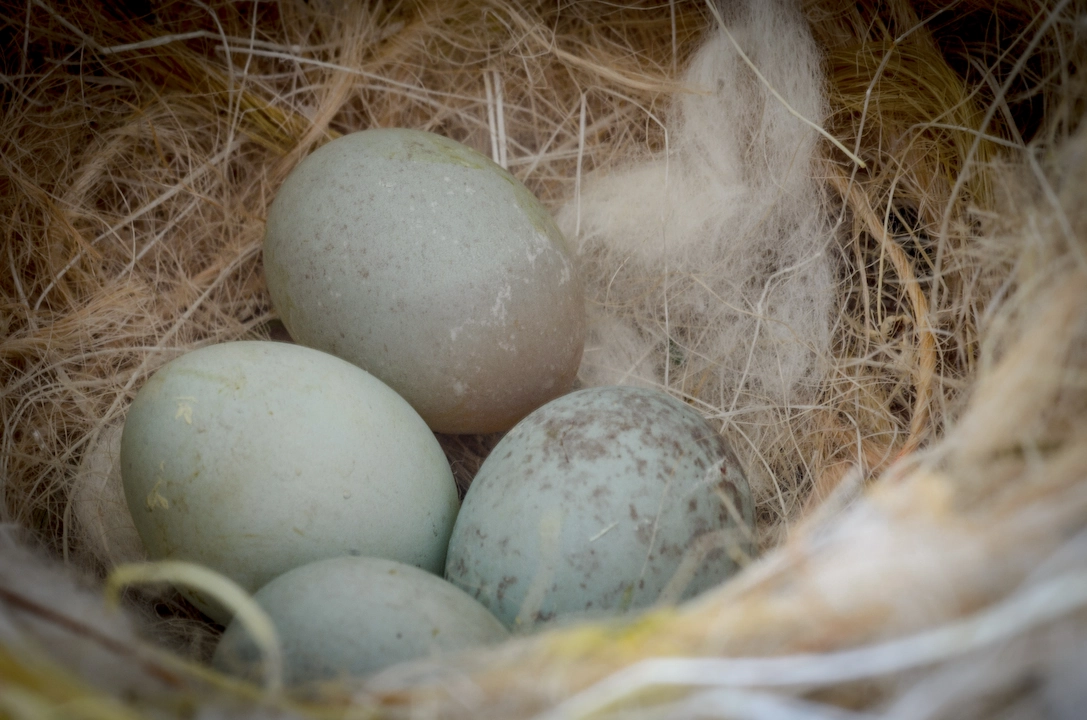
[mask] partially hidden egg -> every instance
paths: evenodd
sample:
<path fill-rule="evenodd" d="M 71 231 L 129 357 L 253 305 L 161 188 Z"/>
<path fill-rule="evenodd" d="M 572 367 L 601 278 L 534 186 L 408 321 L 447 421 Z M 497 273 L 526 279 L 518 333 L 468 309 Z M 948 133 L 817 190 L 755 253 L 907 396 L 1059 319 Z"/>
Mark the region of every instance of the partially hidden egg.
<path fill-rule="evenodd" d="M 118 423 L 103 427 L 81 461 L 71 499 L 72 515 L 82 528 L 85 547 L 104 567 L 109 568 L 122 563 L 146 561 L 146 549 L 133 523 L 125 500 L 120 467 L 120 453 L 122 425 Z"/>
<path fill-rule="evenodd" d="M 131 516 L 151 558 L 190 560 L 220 571 L 251 592 L 289 569 L 318 559 L 343 555 L 381 556 L 442 573 L 448 539 L 459 505 L 450 467 L 432 432 L 413 409 L 393 391 L 362 369 L 331 355 L 291 344 L 245 341 L 210 346 L 187 353 L 159 369 L 140 390 L 127 414 L 122 435 L 120 456 L 124 493 Z M 225 610 L 198 592 L 186 591 L 195 604 L 219 622 L 229 618 Z"/>
<path fill-rule="evenodd" d="M 286 681 L 289 685 L 366 676 L 394 663 L 496 643 L 505 639 L 509 632 L 482 605 L 443 579 L 404 564 L 376 558 L 339 557 L 311 563 L 285 573 L 260 589 L 253 597 L 272 619 L 283 649 Z M 216 649 L 212 664 L 219 670 L 256 680 L 261 678 L 263 658 L 245 630 L 236 620 L 228 627 Z"/>
<path fill-rule="evenodd" d="M 660 391 L 630 387 L 594 387 L 558 398 L 526 417 L 502 439 L 483 463 L 465 498 L 450 541 L 445 576 L 481 602 L 509 627 L 527 631 L 552 620 L 616 615 L 656 603 L 684 600 L 728 578 L 753 551 L 753 503 L 749 485 L 726 441 L 694 409 Z"/>
<path fill-rule="evenodd" d="M 268 210 L 263 266 L 273 303 L 295 341 L 343 357 L 376 375 L 408 400 L 434 430 L 451 433 L 482 433 L 506 430 L 535 408 L 571 389 L 584 346 L 585 312 L 582 285 L 567 244 L 548 212 L 525 186 L 490 159 L 457 142 L 435 134 L 409 129 L 372 129 L 343 136 L 314 151 L 289 174 Z"/>

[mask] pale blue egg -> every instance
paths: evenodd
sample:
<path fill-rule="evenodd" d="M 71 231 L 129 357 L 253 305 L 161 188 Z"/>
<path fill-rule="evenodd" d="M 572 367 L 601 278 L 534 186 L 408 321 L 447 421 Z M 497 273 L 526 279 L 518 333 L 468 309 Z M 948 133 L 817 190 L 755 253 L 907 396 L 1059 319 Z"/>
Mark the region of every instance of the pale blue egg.
<path fill-rule="evenodd" d="M 460 651 L 500 642 L 509 636 L 502 624 L 479 603 L 447 581 L 411 566 L 376 558 L 341 557 L 306 564 L 272 580 L 255 594 L 254 600 L 267 612 L 276 629 L 284 653 L 285 681 L 290 684 L 368 676 L 394 663 Z M 221 670 L 255 680 L 262 679 L 261 654 L 242 626 L 235 621 L 228 627 L 216 649 L 212 664 Z"/>
<path fill-rule="evenodd" d="M 295 341 L 341 356 L 374 374 L 400 393 L 437 432 L 480 433 L 506 430 L 535 408 L 568 391 L 574 382 L 584 345 L 585 311 L 582 284 L 566 241 L 545 208 L 522 183 L 488 158 L 451 139 L 416 129 L 372 129 L 343 136 L 314 151 L 289 174 L 269 208 L 263 266 L 273 303 Z"/>
<path fill-rule="evenodd" d="M 206 347 L 183 355 L 158 370 L 140 390 L 127 415 L 121 441 L 121 470 L 128 509 L 151 558 L 189 560 L 219 571 L 252 592 L 286 570 L 318 559 L 350 554 L 387 557 L 441 574 L 448 540 L 459 505 L 455 484 L 447 461 L 432 432 L 414 410 L 392 390 L 362 369 L 331 355 L 301 346 L 269 342 L 235 342 Z M 222 623 L 230 617 L 218 604 L 194 591 L 185 591 L 201 609 Z"/>
<path fill-rule="evenodd" d="M 750 489 L 739 464 L 722 436 L 692 408 L 662 392 L 631 387 L 596 387 L 568 394 L 531 413 L 506 435 L 484 462 L 467 493 L 451 537 L 446 568 L 447 578 L 473 596 L 511 628 L 530 629 L 552 620 L 615 615 L 657 603 L 689 598 L 729 578 L 753 552 L 753 504 Z"/>

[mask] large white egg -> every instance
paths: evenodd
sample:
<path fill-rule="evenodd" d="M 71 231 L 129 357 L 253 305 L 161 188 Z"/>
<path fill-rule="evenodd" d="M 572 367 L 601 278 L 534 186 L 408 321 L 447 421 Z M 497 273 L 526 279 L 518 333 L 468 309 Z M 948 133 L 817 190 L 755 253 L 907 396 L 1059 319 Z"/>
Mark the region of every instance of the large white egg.
<path fill-rule="evenodd" d="M 328 143 L 303 160 L 285 180 L 269 209 L 264 247 L 265 274 L 273 302 L 294 340 L 342 357 L 378 376 L 408 400 L 435 431 L 456 433 L 482 433 L 505 430 L 535 408 L 571 389 L 584 345 L 585 321 L 582 285 L 563 236 L 544 207 L 522 183 L 483 155 L 442 136 L 409 129 L 374 129 L 350 134 Z"/>
<path fill-rule="evenodd" d="M 484 607 L 455 586 L 438 577 L 403 564 L 375 558 L 338 557 L 309 564 L 290 571 L 266 584 L 253 598 L 268 613 L 276 628 L 284 653 L 286 683 L 293 684 L 369 675 L 394 663 L 500 642 L 508 636 L 506 629 Z M 261 655 L 243 627 L 233 621 L 217 645 L 213 663 L 220 670 L 256 680 L 261 678 Z"/>
<path fill-rule="evenodd" d="M 139 392 L 127 414 L 121 442 L 121 468 L 126 500 L 133 520 L 152 559 L 188 559 L 221 572 L 252 592 L 283 572 L 313 560 L 342 555 L 370 555 L 394 559 L 441 574 L 447 542 L 459 506 L 455 484 L 445 456 L 429 428 L 402 398 L 367 372 L 336 357 L 309 348 L 273 342 L 236 342 L 206 347 L 181 356 L 157 371 Z M 217 621 L 229 617 L 215 602 L 189 591 L 194 602 Z"/>
<path fill-rule="evenodd" d="M 744 556 L 752 553 L 753 505 L 749 486 L 727 442 L 694 409 L 660 391 L 632 387 L 596 387 L 575 392 L 547 404 L 524 419 L 502 439 L 483 463 L 465 498 L 450 541 L 445 576 L 472 595 L 510 627 L 526 630 L 553 620 L 618 614 L 659 602 L 687 599 L 731 576 Z"/>

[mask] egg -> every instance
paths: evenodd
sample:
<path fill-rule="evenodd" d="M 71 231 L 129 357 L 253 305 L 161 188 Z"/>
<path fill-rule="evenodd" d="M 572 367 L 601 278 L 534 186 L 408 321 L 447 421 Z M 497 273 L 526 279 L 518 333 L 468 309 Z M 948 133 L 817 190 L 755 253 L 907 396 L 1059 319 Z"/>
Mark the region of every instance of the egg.
<path fill-rule="evenodd" d="M 268 613 L 277 631 L 284 652 L 285 682 L 292 685 L 368 675 L 394 663 L 501 642 L 509 635 L 504 626 L 479 603 L 443 579 L 404 564 L 376 558 L 340 557 L 303 565 L 269 582 L 254 595 L 255 601 Z M 234 621 L 226 630 L 215 651 L 212 664 L 219 670 L 255 680 L 261 678 L 261 655 L 243 627 Z"/>
<path fill-rule="evenodd" d="M 582 284 L 566 242 L 548 212 L 522 183 L 482 154 L 443 136 L 410 129 L 375 129 L 348 134 L 319 148 L 292 170 L 269 207 L 263 251 L 266 280 L 275 307 L 295 341 L 343 357 L 377 376 L 409 401 L 434 430 L 449 433 L 485 433 L 506 430 L 527 413 L 571 389 L 582 353 L 585 333 L 585 309 Z"/>
<path fill-rule="evenodd" d="M 527 631 L 554 620 L 616 615 L 662 601 L 672 602 L 691 597 L 729 578 L 738 568 L 737 561 L 752 553 L 753 505 L 750 489 L 734 454 L 719 433 L 692 408 L 660 391 L 630 387 L 596 387 L 575 392 L 550 402 L 523 419 L 500 441 L 482 465 L 466 495 L 450 540 L 445 577 L 478 599 L 509 627 Z"/>
<path fill-rule="evenodd" d="M 106 568 L 122 563 L 146 561 L 146 552 L 142 541 L 134 525 L 125 500 L 120 467 L 120 453 L 122 425 L 116 422 L 102 429 L 80 463 L 70 502 L 73 517 L 82 529 L 85 548 Z"/>
<path fill-rule="evenodd" d="M 343 555 L 381 556 L 442 573 L 447 543 L 459 504 L 450 467 L 432 432 L 413 409 L 391 389 L 358 367 L 321 351 L 289 344 L 245 341 L 210 346 L 187 353 L 159 369 L 140 390 L 127 413 L 121 440 L 120 460 L 125 499 L 135 525 L 151 559 L 185 559 L 218 570 L 251 592 L 285 571 L 316 559 Z M 223 623 L 229 617 L 225 610 L 198 592 L 184 591 L 206 614 Z"/>

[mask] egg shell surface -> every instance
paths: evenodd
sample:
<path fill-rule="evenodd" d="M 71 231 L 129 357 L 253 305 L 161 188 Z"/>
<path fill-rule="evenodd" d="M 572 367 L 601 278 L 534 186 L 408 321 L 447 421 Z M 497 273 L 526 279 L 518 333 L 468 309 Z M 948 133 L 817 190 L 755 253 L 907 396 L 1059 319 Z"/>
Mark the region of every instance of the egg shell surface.
<path fill-rule="evenodd" d="M 457 491 L 448 463 L 432 432 L 413 409 L 391 389 L 361 369 L 331 355 L 300 346 L 268 342 L 235 342 L 205 347 L 183 355 L 159 369 L 140 390 L 127 414 L 121 441 L 121 472 L 128 509 L 151 558 L 191 560 L 223 573 L 251 592 L 285 571 L 314 560 L 341 555 L 371 555 L 394 559 L 441 574 L 447 542 L 458 508 Z M 218 604 L 196 592 L 182 589 L 199 608 L 221 623 L 230 617 Z"/>
<path fill-rule="evenodd" d="M 466 495 L 450 541 L 445 576 L 481 602 L 511 629 L 530 630 L 551 620 L 614 615 L 654 604 L 667 587 L 680 601 L 726 580 L 738 568 L 729 551 L 752 552 L 753 504 L 748 483 L 727 443 L 696 411 L 663 392 L 633 387 L 594 387 L 558 398 L 526 417 L 501 440 L 482 465 Z"/>
<path fill-rule="evenodd" d="M 123 563 L 147 561 L 146 550 L 132 519 L 125 499 L 120 466 L 120 453 L 122 430 L 121 423 L 104 427 L 85 455 L 78 470 L 79 478 L 71 498 L 72 515 L 84 530 L 84 541 L 89 551 L 107 568 Z"/>
<path fill-rule="evenodd" d="M 432 133 L 396 128 L 367 130 L 343 136 L 314 151 L 289 174 L 269 208 L 264 246 L 264 269 L 273 302 L 292 337 L 299 343 L 338 355 L 368 370 L 400 393 L 437 432 L 484 433 L 507 430 L 530 411 L 571 389 L 584 347 L 585 311 L 582 284 L 563 236 L 544 207 L 523 184 L 491 160 L 460 143 Z"/>
<path fill-rule="evenodd" d="M 478 602 L 445 580 L 410 566 L 380 558 L 342 557 L 319 561 L 296 568 L 269 582 L 254 595 L 255 601 L 269 614 L 276 628 L 284 651 L 285 681 L 291 685 L 342 678 L 366 676 L 394 663 L 501 642 L 509 636 L 505 627 Z M 261 657 L 245 629 L 233 621 L 222 637 L 212 660 L 215 668 L 259 681 Z"/>

